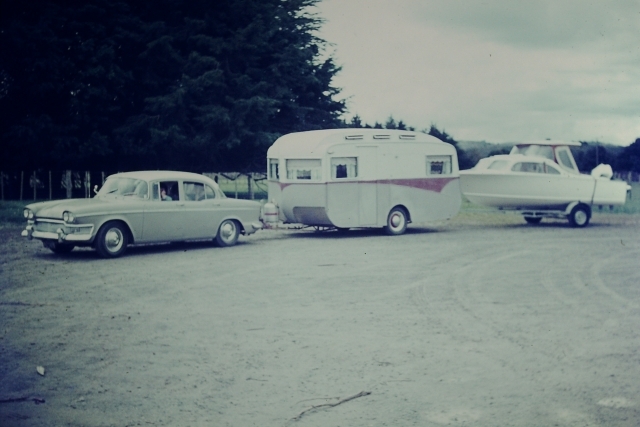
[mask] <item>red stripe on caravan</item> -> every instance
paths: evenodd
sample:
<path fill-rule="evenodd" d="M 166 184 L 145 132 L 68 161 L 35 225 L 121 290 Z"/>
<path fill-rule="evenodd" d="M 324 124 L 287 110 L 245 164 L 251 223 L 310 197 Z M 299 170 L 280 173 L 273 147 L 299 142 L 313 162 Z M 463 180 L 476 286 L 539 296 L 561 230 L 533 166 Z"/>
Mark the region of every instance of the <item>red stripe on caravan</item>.
<path fill-rule="evenodd" d="M 361 183 L 366 184 L 370 184 L 374 183 L 379 184 L 387 184 L 403 186 L 421 189 L 440 193 L 445 186 L 452 181 L 459 179 L 456 177 L 454 178 L 424 178 L 402 179 L 377 180 L 367 181 L 357 181 L 353 180 L 345 181 L 317 182 L 300 181 L 296 182 L 278 183 L 281 189 L 282 190 L 291 185 L 301 184 L 308 185 L 346 184 Z"/>
<path fill-rule="evenodd" d="M 401 179 L 379 180 L 378 183 L 385 184 L 390 184 L 415 188 L 436 192 L 440 193 L 445 186 L 452 181 L 459 179 L 457 178 L 415 178 L 413 179 Z"/>

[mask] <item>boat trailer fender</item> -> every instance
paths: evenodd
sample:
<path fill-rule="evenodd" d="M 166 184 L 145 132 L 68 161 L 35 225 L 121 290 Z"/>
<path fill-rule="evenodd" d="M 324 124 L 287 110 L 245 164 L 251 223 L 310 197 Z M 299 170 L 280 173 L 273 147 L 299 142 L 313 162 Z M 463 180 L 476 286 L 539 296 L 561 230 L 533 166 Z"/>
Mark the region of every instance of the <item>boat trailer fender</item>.
<path fill-rule="evenodd" d="M 569 215 L 572 212 L 573 208 L 580 204 L 582 202 L 576 202 L 578 201 L 574 202 L 573 202 L 568 205 L 565 210 L 565 215 Z"/>

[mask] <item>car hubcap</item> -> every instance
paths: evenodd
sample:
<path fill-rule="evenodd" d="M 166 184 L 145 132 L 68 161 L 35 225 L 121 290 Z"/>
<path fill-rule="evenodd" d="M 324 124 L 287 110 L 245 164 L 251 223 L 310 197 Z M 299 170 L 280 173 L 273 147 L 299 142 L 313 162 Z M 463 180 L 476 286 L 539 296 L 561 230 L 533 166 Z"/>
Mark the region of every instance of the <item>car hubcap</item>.
<path fill-rule="evenodd" d="M 232 223 L 228 222 L 222 225 L 221 233 L 222 237 L 226 240 L 232 239 L 235 233 L 235 227 Z"/>
<path fill-rule="evenodd" d="M 584 211 L 580 210 L 581 211 L 576 212 L 575 216 L 575 220 L 576 224 L 581 225 L 585 224 L 587 219 L 587 215 Z"/>
<path fill-rule="evenodd" d="M 392 227 L 395 228 L 400 228 L 403 222 L 403 216 L 398 213 L 394 213 L 391 218 L 390 221 Z"/>
<path fill-rule="evenodd" d="M 112 229 L 107 232 L 105 239 L 105 242 L 108 249 L 113 252 L 118 250 L 122 246 L 122 242 L 123 238 L 121 231 L 117 229 Z"/>

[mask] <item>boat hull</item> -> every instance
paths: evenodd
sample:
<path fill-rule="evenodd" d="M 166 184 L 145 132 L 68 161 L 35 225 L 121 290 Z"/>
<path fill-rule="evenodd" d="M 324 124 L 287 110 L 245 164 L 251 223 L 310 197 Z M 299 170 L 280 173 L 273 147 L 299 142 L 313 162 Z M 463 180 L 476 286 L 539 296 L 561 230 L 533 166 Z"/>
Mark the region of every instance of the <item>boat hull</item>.
<path fill-rule="evenodd" d="M 576 202 L 592 205 L 622 205 L 626 202 L 628 185 L 624 182 L 604 179 L 597 179 L 590 175 L 567 175 L 529 174 L 491 172 L 491 170 L 468 170 L 460 172 L 460 179 L 461 191 L 470 202 L 484 206 L 509 209 L 563 209 L 571 203 Z"/>

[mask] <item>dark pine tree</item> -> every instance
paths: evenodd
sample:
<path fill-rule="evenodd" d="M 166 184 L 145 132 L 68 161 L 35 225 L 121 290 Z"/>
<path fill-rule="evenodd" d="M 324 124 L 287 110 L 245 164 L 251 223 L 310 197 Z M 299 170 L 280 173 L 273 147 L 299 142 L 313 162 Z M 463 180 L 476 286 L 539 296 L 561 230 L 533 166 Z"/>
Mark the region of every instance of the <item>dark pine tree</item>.
<path fill-rule="evenodd" d="M 29 0 L 4 0 L 0 20 L 0 103 L 3 113 L 0 119 L 0 134 L 5 152 L 0 161 L 3 169 L 49 168 L 56 166 L 77 169 L 125 170 L 147 168 L 177 168 L 196 171 L 261 169 L 266 149 L 279 136 L 288 132 L 341 126 L 345 105 L 331 81 L 340 69 L 324 54 L 326 43 L 315 35 L 323 20 L 311 12 L 318 0 L 227 0 L 223 1 L 185 0 L 134 1 L 130 0 Z"/>

